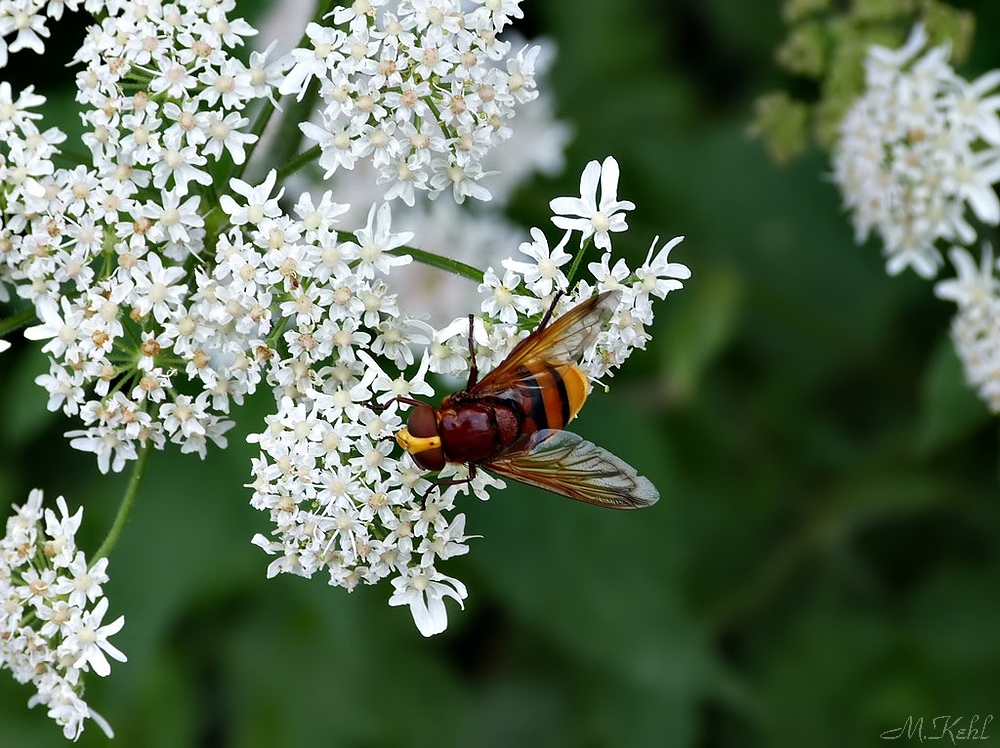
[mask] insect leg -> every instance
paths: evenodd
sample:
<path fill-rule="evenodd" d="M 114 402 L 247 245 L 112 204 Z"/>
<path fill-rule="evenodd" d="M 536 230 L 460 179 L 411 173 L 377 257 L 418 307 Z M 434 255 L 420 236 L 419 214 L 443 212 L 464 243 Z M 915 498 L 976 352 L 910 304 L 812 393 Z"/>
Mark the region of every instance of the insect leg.
<path fill-rule="evenodd" d="M 465 391 L 468 392 L 474 387 L 478 379 L 478 367 L 477 367 L 473 335 L 474 329 L 474 315 L 469 313 L 469 328 L 468 343 L 471 359 L 471 363 L 468 383 Z"/>
<path fill-rule="evenodd" d="M 376 414 L 380 414 L 386 410 L 393 402 L 399 402 L 414 406 L 426 405 L 424 403 L 415 399 L 403 396 L 397 396 L 387 401 L 385 404 L 379 404 L 373 400 L 363 404 L 364 406 Z M 397 438 L 394 435 L 381 437 L 377 441 L 388 441 L 395 442 Z"/>
<path fill-rule="evenodd" d="M 536 332 L 545 328 L 551 318 L 557 303 L 563 294 L 562 290 L 556 291 L 556 293 L 550 306 L 536 329 Z"/>
<path fill-rule="evenodd" d="M 425 509 L 427 499 L 432 491 L 437 488 L 440 494 L 440 489 L 454 485 L 471 484 L 477 475 L 475 463 L 469 463 L 469 473 L 466 478 L 458 479 L 446 479 L 433 481 L 420 498 L 421 507 Z"/>
<path fill-rule="evenodd" d="M 370 410 L 376 413 L 380 413 L 387 409 L 393 402 L 398 402 L 407 404 L 413 406 L 418 406 L 427 404 L 421 401 L 411 398 L 403 396 L 396 396 L 387 401 L 385 404 L 379 404 L 372 400 L 362 404 Z"/>

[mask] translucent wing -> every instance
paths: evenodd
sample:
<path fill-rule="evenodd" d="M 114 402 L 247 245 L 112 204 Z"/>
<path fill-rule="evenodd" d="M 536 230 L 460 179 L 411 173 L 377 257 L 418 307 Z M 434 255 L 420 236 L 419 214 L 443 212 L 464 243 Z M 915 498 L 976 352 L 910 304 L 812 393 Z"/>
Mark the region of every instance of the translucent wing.
<path fill-rule="evenodd" d="M 495 458 L 483 464 L 486 469 L 563 496 L 601 506 L 619 509 L 633 509 L 649 506 L 659 500 L 659 493 L 650 481 L 621 459 L 572 432 L 547 428 L 520 439 Z"/>
<path fill-rule="evenodd" d="M 526 364 L 533 361 L 543 361 L 555 364 L 576 364 L 588 348 L 593 346 L 602 327 L 611 317 L 620 299 L 621 291 L 609 291 L 583 301 L 546 327 L 535 331 L 521 341 L 501 363 L 482 380 L 472 387 L 470 394 L 478 396 L 494 395 L 517 386 L 519 381 L 531 375 Z"/>

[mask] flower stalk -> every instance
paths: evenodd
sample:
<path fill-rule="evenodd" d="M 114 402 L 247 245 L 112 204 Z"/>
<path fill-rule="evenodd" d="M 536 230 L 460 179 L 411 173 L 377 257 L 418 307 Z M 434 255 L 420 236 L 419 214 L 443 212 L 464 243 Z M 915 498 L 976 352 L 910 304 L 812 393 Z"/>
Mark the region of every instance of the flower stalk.
<path fill-rule="evenodd" d="M 101 545 L 92 557 L 91 565 L 110 555 L 122 532 L 133 507 L 141 485 L 152 448 L 152 444 L 148 442 L 140 448 L 113 523 Z"/>

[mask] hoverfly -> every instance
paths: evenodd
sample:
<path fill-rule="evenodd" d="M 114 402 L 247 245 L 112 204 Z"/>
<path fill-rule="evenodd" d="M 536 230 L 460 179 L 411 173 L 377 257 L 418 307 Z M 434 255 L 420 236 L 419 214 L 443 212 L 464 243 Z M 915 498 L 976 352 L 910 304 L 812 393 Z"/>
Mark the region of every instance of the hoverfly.
<path fill-rule="evenodd" d="M 398 398 L 414 406 L 405 427 L 396 434 L 396 441 L 424 470 L 440 470 L 447 462 L 469 464 L 469 478 L 459 481 L 438 481 L 436 486 L 472 481 L 477 467 L 563 496 L 601 506 L 619 509 L 641 508 L 655 503 L 660 496 L 653 484 L 621 459 L 564 428 L 580 411 L 590 390 L 589 379 L 577 364 L 584 352 L 594 345 L 602 326 L 610 319 L 621 295 L 619 291 L 609 291 L 584 301 L 549 325 L 558 295 L 534 332 L 518 343 L 506 358 L 479 382 L 473 344 L 470 314 L 469 350 L 473 354 L 466 389 L 446 396 L 438 408 L 415 400 Z"/>

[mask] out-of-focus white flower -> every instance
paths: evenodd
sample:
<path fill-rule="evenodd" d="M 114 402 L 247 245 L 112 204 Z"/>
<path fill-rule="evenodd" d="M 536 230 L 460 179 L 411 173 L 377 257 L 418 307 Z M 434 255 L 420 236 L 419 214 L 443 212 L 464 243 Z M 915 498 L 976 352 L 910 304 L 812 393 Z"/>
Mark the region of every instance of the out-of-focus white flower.
<path fill-rule="evenodd" d="M 956 302 L 958 309 L 951 325 L 951 335 L 957 354 L 962 363 L 966 379 L 995 414 L 1000 412 L 1000 280 L 997 276 L 998 268 L 990 244 L 983 246 L 981 261 L 977 264 L 973 256 L 965 248 L 955 247 L 948 253 L 958 277 L 936 283 L 935 293 L 941 298 Z"/>
<path fill-rule="evenodd" d="M 922 26 L 917 26 L 904 46 L 894 51 L 873 45 L 866 63 L 866 92 L 845 114 L 833 158 L 833 174 L 854 222 L 856 242 L 864 242 L 873 230 L 882 240 L 890 275 L 911 266 L 921 277 L 934 278 L 943 262 L 938 245 L 940 241 L 969 245 L 976 240 L 976 231 L 968 217 L 969 210 L 981 222 L 994 225 L 1000 222 L 1000 203 L 993 188 L 1000 178 L 1000 96 L 1000 71 L 993 71 L 971 82 L 963 80 L 948 64 L 949 48 L 935 47 L 918 56 L 928 40 Z"/>
<path fill-rule="evenodd" d="M 978 265 L 969 251 L 961 247 L 953 247 L 948 255 L 957 273 L 956 278 L 937 282 L 935 286 L 935 294 L 940 298 L 951 300 L 962 309 L 985 303 L 1000 293 L 1000 282 L 995 275 L 996 267 L 991 244 L 985 243 L 983 248 L 981 261 Z"/>

